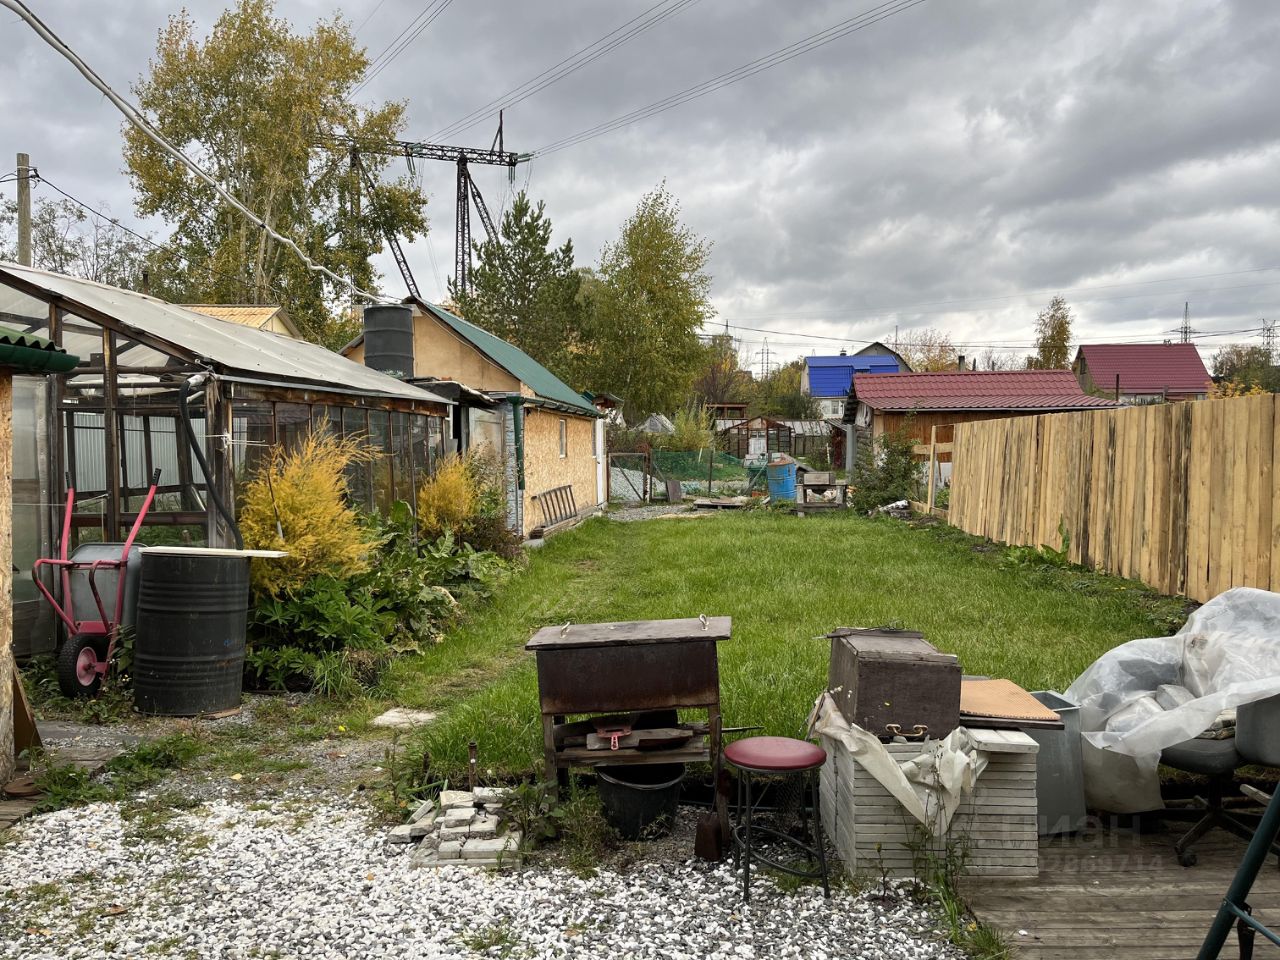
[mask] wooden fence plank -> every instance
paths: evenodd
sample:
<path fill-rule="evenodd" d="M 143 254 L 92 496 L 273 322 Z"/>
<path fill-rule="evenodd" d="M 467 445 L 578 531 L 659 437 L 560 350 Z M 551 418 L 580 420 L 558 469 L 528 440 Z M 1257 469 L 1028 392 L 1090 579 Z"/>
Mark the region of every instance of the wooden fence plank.
<path fill-rule="evenodd" d="M 969 532 L 1012 544 L 1061 547 L 1060 525 L 1070 539 L 1068 558 L 1084 565 L 1143 580 L 1157 590 L 1206 600 L 1235 585 L 1280 589 L 1280 433 L 1280 395 L 963 423 L 954 427 L 949 522 Z"/>

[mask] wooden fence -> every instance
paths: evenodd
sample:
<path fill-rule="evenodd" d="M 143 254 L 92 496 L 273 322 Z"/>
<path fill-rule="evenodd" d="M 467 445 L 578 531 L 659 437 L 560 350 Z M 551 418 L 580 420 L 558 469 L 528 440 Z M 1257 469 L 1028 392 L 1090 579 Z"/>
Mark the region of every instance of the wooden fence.
<path fill-rule="evenodd" d="M 1045 415 L 956 424 L 948 522 L 965 531 L 1007 543 L 1060 548 L 1063 531 L 1069 538 L 1069 558 L 1074 562 L 1145 582 L 1161 592 L 1206 600 L 1235 585 L 1280 590 L 1280 395 L 1143 406 L 1094 412 Z"/>

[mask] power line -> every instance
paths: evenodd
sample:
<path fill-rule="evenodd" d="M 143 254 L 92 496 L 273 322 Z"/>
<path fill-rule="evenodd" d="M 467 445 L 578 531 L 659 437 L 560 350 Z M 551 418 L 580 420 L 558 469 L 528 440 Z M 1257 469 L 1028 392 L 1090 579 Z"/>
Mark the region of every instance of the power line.
<path fill-rule="evenodd" d="M 669 18 L 678 14 L 700 0 L 678 0 L 671 7 L 672 0 L 661 0 L 637 16 L 534 77 L 442 128 L 431 136 L 432 140 L 445 139 L 456 135 L 510 107 L 523 101 L 579 70 Z"/>
<path fill-rule="evenodd" d="M 432 0 L 423 9 L 370 64 L 363 79 L 351 92 L 352 97 L 357 94 L 416 40 L 450 4 L 453 0 Z"/>
<path fill-rule="evenodd" d="M 353 36 L 358 35 L 360 31 L 364 28 L 378 11 L 384 4 L 387 0 L 379 0 L 370 12 L 353 31 Z"/>
<path fill-rule="evenodd" d="M 811 334 L 768 328 L 763 328 L 724 323 L 725 327 L 735 330 L 768 334 L 773 338 L 772 343 L 807 344 L 811 341 L 846 344 L 871 344 L 879 341 L 853 337 Z M 1011 349 L 1034 348 L 1034 341 L 953 341 L 952 346 L 1002 348 Z M 1170 331 L 1161 331 L 1156 333 L 1115 338 L 1107 341 L 1117 343 L 1142 343 L 1162 340 Z M 1258 332 L 1263 327 L 1254 327 L 1192 334 L 1193 339 L 1200 339 Z M 699 333 L 700 337 L 707 338 L 722 335 L 723 330 L 715 333 Z"/>
<path fill-rule="evenodd" d="M 656 115 L 765 71 L 902 12 L 926 0 L 891 0 L 851 18 L 718 76 L 626 114 L 549 144 L 534 153 L 541 155 L 549 154 L 603 135 L 625 126 Z"/>
<path fill-rule="evenodd" d="M 45 42 L 66 59 L 134 125 L 167 154 L 193 172 L 197 178 L 214 190 L 222 199 L 244 215 L 247 219 L 295 254 L 306 266 L 309 271 L 322 274 L 358 295 L 372 301 L 387 300 L 384 295 L 357 288 L 352 281 L 315 262 L 290 238 L 279 233 L 222 186 L 198 164 L 175 146 L 156 129 L 147 118 L 118 94 L 82 59 L 19 0 L 0 0 L 0 5 L 18 14 Z"/>
<path fill-rule="evenodd" d="M 923 301 L 905 305 L 880 305 L 868 307 L 861 311 L 835 314 L 821 309 L 794 311 L 788 311 L 788 318 L 832 319 L 853 316 L 874 316 L 884 313 L 898 313 L 916 309 L 920 307 L 1007 301 L 1039 296 L 1058 294 L 1077 299 L 1077 294 L 1098 290 L 1118 289 L 1133 286 L 1139 286 L 1238 276 L 1280 270 L 1280 264 L 1242 270 L 1180 276 L 1069 288 L 1032 290 L 1003 295 Z M 729 318 L 736 320 L 771 319 L 778 316 L 774 313 L 764 314 L 740 314 Z M 1093 302 L 1107 298 L 1095 298 L 1083 302 Z M 1237 289 L 1237 286 L 1217 289 Z"/>

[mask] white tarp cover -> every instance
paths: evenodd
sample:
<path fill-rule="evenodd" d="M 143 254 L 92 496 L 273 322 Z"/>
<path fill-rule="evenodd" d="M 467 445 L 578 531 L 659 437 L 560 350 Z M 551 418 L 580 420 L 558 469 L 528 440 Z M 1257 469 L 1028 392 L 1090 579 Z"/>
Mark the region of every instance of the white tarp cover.
<path fill-rule="evenodd" d="M 923 741 L 919 756 L 901 762 L 892 755 L 875 735 L 847 722 L 828 693 L 824 692 L 816 702 L 809 720 L 810 731 L 838 740 L 846 746 L 856 761 L 896 798 L 907 812 L 937 837 L 945 834 L 962 796 L 971 793 L 978 778 L 987 765 L 986 754 L 975 748 L 965 728 L 957 728 L 944 739 Z"/>
<path fill-rule="evenodd" d="M 1173 636 L 1132 640 L 1103 654 L 1066 690 L 1066 697 L 1079 704 L 1086 794 L 1089 806 L 1113 812 L 1139 812 L 1161 808 L 1157 766 L 1162 749 L 1192 738 L 1209 728 L 1222 711 L 1280 693 L 1280 594 L 1252 588 L 1236 588 L 1220 594 L 1193 613 L 1180 631 Z M 1162 684 L 1186 687 L 1194 698 L 1170 709 L 1161 709 L 1155 696 Z"/>

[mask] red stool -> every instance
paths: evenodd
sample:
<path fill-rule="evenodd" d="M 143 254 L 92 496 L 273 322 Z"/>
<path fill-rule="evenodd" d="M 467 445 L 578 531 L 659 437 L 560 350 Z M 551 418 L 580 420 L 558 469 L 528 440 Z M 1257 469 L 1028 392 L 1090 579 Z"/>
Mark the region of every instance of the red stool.
<path fill-rule="evenodd" d="M 818 773 L 827 756 L 820 747 L 806 741 L 774 736 L 749 737 L 729 744 L 724 749 L 724 759 L 738 771 L 738 788 L 735 809 L 737 821 L 732 830 L 735 864 L 744 863 L 743 886 L 744 901 L 750 901 L 750 873 L 753 860 L 789 874 L 805 878 L 821 880 L 825 896 L 829 898 L 830 893 L 819 802 Z M 778 777 L 787 775 L 809 776 L 814 824 L 812 847 L 793 836 L 762 824 L 754 823 L 752 776 Z M 801 869 L 776 861 L 752 850 L 753 831 L 800 849 L 816 867 Z M 802 783 L 800 807 L 802 835 L 808 835 L 808 815 L 804 804 Z"/>

